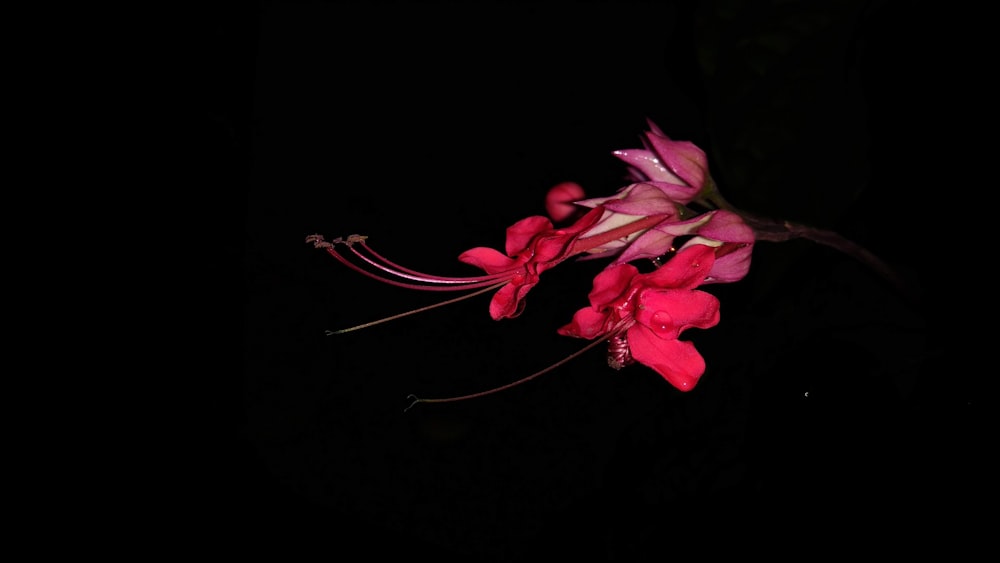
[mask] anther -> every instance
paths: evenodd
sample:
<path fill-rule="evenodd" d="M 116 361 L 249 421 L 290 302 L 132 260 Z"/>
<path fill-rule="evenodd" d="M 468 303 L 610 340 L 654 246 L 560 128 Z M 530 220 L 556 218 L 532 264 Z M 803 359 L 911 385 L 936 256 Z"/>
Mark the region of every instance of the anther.
<path fill-rule="evenodd" d="M 333 244 L 326 242 L 323 236 L 319 234 L 314 234 L 306 237 L 305 242 L 308 243 L 313 243 L 315 248 L 332 248 Z"/>

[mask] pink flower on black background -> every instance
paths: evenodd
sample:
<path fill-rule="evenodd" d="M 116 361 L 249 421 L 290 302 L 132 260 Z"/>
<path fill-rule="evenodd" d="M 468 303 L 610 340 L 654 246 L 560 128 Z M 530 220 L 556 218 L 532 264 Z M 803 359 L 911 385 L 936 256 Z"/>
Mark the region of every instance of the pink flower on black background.
<path fill-rule="evenodd" d="M 572 321 L 557 331 L 563 335 L 587 339 L 603 338 L 627 347 L 628 358 L 653 369 L 679 390 L 686 391 L 693 389 L 705 370 L 705 361 L 691 342 L 679 340 L 680 335 L 689 328 L 710 328 L 720 322 L 719 303 L 716 296 L 694 289 L 702 284 L 715 263 L 715 249 L 704 245 L 695 245 L 681 251 L 659 269 L 642 275 L 632 264 L 611 265 L 596 276 L 589 297 L 591 305 L 576 311 Z"/>

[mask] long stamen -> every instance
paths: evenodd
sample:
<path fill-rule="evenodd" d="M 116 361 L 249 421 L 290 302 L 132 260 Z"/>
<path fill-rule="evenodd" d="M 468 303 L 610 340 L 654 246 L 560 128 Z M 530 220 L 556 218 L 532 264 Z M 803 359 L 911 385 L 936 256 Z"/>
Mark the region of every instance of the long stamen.
<path fill-rule="evenodd" d="M 403 288 L 427 291 L 461 291 L 480 288 L 493 287 L 497 282 L 510 280 L 511 272 L 504 272 L 482 276 L 462 277 L 445 277 L 426 274 L 400 266 L 382 256 L 370 248 L 365 242 L 366 236 L 352 235 L 346 239 L 338 238 L 328 242 L 321 235 L 315 234 L 306 238 L 306 242 L 312 242 L 316 248 L 321 248 L 345 266 L 363 275 L 381 282 Z M 397 277 L 425 283 L 421 284 L 408 283 L 385 277 L 365 269 L 351 261 L 337 251 L 337 244 L 344 244 L 357 257 L 377 269 Z M 378 262 L 358 251 L 355 245 L 361 246 L 376 259 L 383 263 Z"/>
<path fill-rule="evenodd" d="M 408 283 L 381 276 L 364 269 L 348 260 L 331 247 L 326 249 L 328 253 L 349 268 L 368 277 L 387 284 L 403 288 L 427 291 L 461 291 L 485 287 L 491 287 L 496 284 L 497 280 L 502 280 L 505 284 L 510 275 L 498 276 L 482 281 L 471 283 L 466 283 L 460 282 L 456 285 L 429 285 Z"/>
<path fill-rule="evenodd" d="M 425 281 L 429 283 L 449 283 L 460 284 L 496 280 L 507 276 L 507 273 L 478 276 L 464 277 L 460 278 L 439 276 L 424 273 L 401 266 L 387 259 L 376 252 L 362 240 L 358 243 L 361 246 L 374 257 L 387 265 L 391 266 L 392 269 L 386 269 L 383 265 L 376 264 L 366 257 L 362 255 L 352 246 L 350 246 L 351 250 L 362 259 L 376 267 L 390 273 L 393 273 L 398 276 L 419 281 Z"/>
<path fill-rule="evenodd" d="M 328 336 L 345 333 L 369 327 L 415 314 L 458 302 L 490 291 L 498 288 L 508 283 L 505 281 L 500 283 L 489 286 L 469 294 L 402 313 L 366 323 L 347 328 L 334 331 L 328 330 L 324 333 Z"/>
<path fill-rule="evenodd" d="M 606 339 L 597 339 L 580 350 L 553 364 L 533 374 L 519 380 L 488 390 L 466 395 L 446 398 L 442 398 L 422 399 L 412 394 L 406 397 L 412 401 L 404 410 L 404 412 L 408 411 L 415 405 L 419 403 L 440 403 L 460 401 L 477 398 L 506 390 L 534 379 L 551 371 L 574 359 L 589 350 L 597 346 L 605 343 Z"/>

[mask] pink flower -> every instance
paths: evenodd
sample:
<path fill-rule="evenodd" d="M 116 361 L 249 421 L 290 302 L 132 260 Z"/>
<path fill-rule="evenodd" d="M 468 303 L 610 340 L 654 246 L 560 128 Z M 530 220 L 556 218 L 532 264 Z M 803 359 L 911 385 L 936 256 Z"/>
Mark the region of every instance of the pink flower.
<path fill-rule="evenodd" d="M 517 317 L 523 310 L 525 295 L 538 283 L 540 274 L 571 256 L 573 244 L 577 238 L 597 221 L 603 213 L 601 209 L 594 209 L 569 226 L 561 229 L 554 229 L 551 220 L 542 216 L 533 216 L 519 221 L 507 229 L 505 254 L 488 247 L 477 247 L 460 254 L 459 261 L 482 268 L 490 276 L 509 280 L 495 294 L 490 304 L 490 315 L 494 320 Z"/>
<path fill-rule="evenodd" d="M 585 339 L 608 338 L 610 345 L 609 365 L 619 368 L 635 361 L 650 367 L 682 392 L 693 389 L 705 370 L 705 362 L 692 343 L 677 339 L 688 328 L 710 328 L 719 322 L 719 302 L 713 295 L 694 289 L 702 284 L 715 263 L 715 249 L 705 245 L 693 245 L 680 251 L 664 265 L 653 272 L 642 274 L 631 264 L 612 264 L 596 276 L 589 297 L 591 305 L 576 312 L 571 323 L 558 329 L 559 334 Z"/>
<path fill-rule="evenodd" d="M 685 221 L 664 221 L 645 231 L 635 238 L 613 263 L 624 263 L 643 258 L 655 259 L 676 250 L 674 245 L 678 237 L 695 235 L 682 245 L 680 249 L 695 245 L 704 245 L 719 248 L 713 267 L 703 283 L 728 283 L 740 280 L 748 273 L 755 236 L 753 229 L 746 224 L 738 214 L 724 210 L 714 210 Z"/>
<path fill-rule="evenodd" d="M 553 221 L 559 223 L 579 216 L 584 211 L 574 203 L 584 198 L 585 192 L 582 186 L 574 182 L 562 182 L 550 188 L 546 195 L 545 203 L 546 211 Z"/>
<path fill-rule="evenodd" d="M 604 212 L 600 218 L 587 232 L 588 237 L 608 232 L 647 217 L 660 216 L 661 221 L 666 222 L 680 217 L 678 203 L 652 183 L 635 183 L 621 189 L 614 196 L 588 199 L 575 202 L 580 206 L 592 208 L 603 208 Z M 600 254 L 607 256 L 620 251 L 643 234 L 646 230 L 633 230 L 624 236 L 611 240 L 606 243 L 587 250 L 592 255 Z"/>
<path fill-rule="evenodd" d="M 681 247 L 698 244 L 725 248 L 717 252 L 715 266 L 704 283 L 729 283 L 743 278 L 749 270 L 751 254 L 756 235 L 738 214 L 724 210 L 713 210 L 686 220 L 681 220 L 682 213 L 689 212 L 653 183 L 645 182 L 632 184 L 622 189 L 615 196 L 578 201 L 579 206 L 604 208 L 604 215 L 585 233 L 588 238 L 620 228 L 624 225 L 637 225 L 636 221 L 659 216 L 659 221 L 645 229 L 628 229 L 625 235 L 589 249 L 590 255 L 583 259 L 616 256 L 613 263 L 619 264 L 641 259 L 655 259 L 676 251 L 675 242 L 678 237 L 686 237 L 687 241 Z"/>
<path fill-rule="evenodd" d="M 639 217 L 635 221 L 603 230 L 594 234 L 588 233 L 606 212 L 601 206 L 588 211 L 567 227 L 556 229 L 547 217 L 532 216 L 519 221 L 507 229 L 505 254 L 487 247 L 477 247 L 461 253 L 458 260 L 485 270 L 486 275 L 457 277 L 429 274 L 401 266 L 378 253 L 367 244 L 368 236 L 354 235 L 327 241 L 319 234 L 307 236 L 305 241 L 325 250 L 346 267 L 371 278 L 394 286 L 427 291 L 454 291 L 479 290 L 474 293 L 421 309 L 426 310 L 498 288 L 490 304 L 490 315 L 495 320 L 517 317 L 523 311 L 525 295 L 538 283 L 540 274 L 571 257 L 591 250 L 635 232 L 641 232 L 663 220 L 661 216 Z M 349 253 L 340 253 L 339 248 L 346 248 Z M 398 316 L 377 321 L 384 322 Z"/>
<path fill-rule="evenodd" d="M 648 181 L 659 188 L 672 199 L 685 205 L 698 198 L 708 176 L 707 158 L 704 151 L 689 141 L 674 141 L 662 132 L 655 124 L 649 121 L 651 131 L 644 133 L 643 142 L 645 148 L 613 151 L 614 155 L 629 165 L 631 178 L 636 181 Z"/>

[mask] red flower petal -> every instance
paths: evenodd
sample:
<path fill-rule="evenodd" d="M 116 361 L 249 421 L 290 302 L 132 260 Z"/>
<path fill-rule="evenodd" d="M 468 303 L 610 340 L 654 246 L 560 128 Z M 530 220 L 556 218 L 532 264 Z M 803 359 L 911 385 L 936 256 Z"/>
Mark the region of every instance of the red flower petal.
<path fill-rule="evenodd" d="M 638 273 L 638 269 L 631 264 L 610 265 L 594 277 L 593 288 L 589 294 L 589 300 L 593 308 L 602 309 L 622 297 L 631 282 Z"/>
<path fill-rule="evenodd" d="M 705 361 L 692 343 L 673 339 L 660 339 L 642 325 L 634 325 L 627 333 L 628 343 L 633 359 L 653 369 L 680 391 L 689 391 L 695 387 L 699 379 L 705 373 Z"/>
<path fill-rule="evenodd" d="M 646 290 L 639 294 L 640 304 L 634 314 L 636 321 L 645 326 L 660 338 L 667 339 L 676 339 L 685 330 L 691 327 L 705 329 L 717 325 L 720 319 L 719 302 L 716 297 L 703 291 L 679 290 Z"/>
<path fill-rule="evenodd" d="M 499 320 L 505 318 L 514 318 L 520 315 L 524 308 L 524 303 L 523 298 L 536 283 L 517 284 L 509 283 L 499 289 L 494 295 L 490 303 L 489 310 L 491 317 L 495 320 Z"/>
<path fill-rule="evenodd" d="M 458 258 L 462 262 L 481 268 L 488 274 L 493 274 L 510 271 L 518 265 L 518 261 L 514 260 L 494 249 L 486 247 L 476 247 L 462 253 Z"/>
<path fill-rule="evenodd" d="M 581 210 L 581 208 L 573 203 L 585 197 L 585 191 L 578 183 L 572 182 L 562 182 L 552 187 L 547 193 L 545 203 L 546 210 L 553 221 L 560 222 L 568 219 Z"/>
<path fill-rule="evenodd" d="M 657 270 L 643 276 L 642 283 L 648 287 L 682 289 L 692 289 L 703 283 L 714 263 L 715 257 L 714 248 L 704 245 L 695 245 L 680 251 Z"/>
<path fill-rule="evenodd" d="M 557 330 L 558 334 L 568 336 L 586 339 L 592 339 L 602 335 L 607 331 L 609 327 L 607 327 L 609 316 L 608 312 L 596 310 L 590 307 L 586 307 L 579 310 L 575 313 L 571 322 Z"/>
<path fill-rule="evenodd" d="M 505 249 L 508 256 L 513 257 L 527 248 L 533 238 L 538 234 L 544 231 L 553 229 L 553 225 L 548 218 L 541 216 L 531 216 L 517 222 L 506 230 L 506 244 Z"/>

